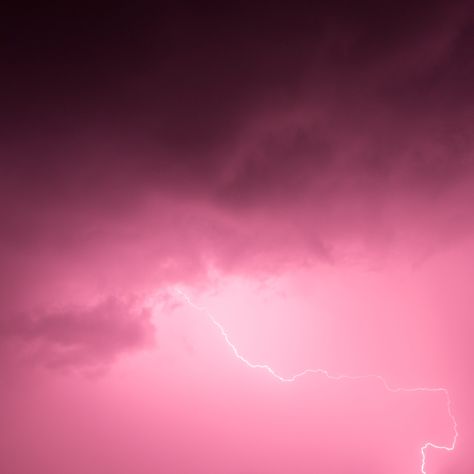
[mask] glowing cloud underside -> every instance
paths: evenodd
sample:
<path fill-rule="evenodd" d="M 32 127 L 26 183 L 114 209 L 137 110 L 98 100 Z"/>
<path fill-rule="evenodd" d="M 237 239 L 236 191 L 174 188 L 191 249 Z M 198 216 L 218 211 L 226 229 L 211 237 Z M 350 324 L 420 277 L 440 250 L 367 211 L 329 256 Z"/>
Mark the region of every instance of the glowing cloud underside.
<path fill-rule="evenodd" d="M 284 383 L 294 382 L 299 378 L 311 374 L 318 375 L 322 375 L 332 380 L 345 380 L 377 379 L 383 384 L 386 390 L 393 393 L 404 392 L 441 392 L 445 395 L 447 411 L 452 422 L 453 436 L 451 443 L 448 445 L 438 445 L 427 440 L 420 448 L 421 454 L 421 461 L 420 470 L 422 474 L 428 474 L 425 469 L 426 463 L 426 452 L 428 448 L 447 451 L 454 451 L 459 434 L 457 422 L 452 411 L 452 404 L 449 392 L 446 388 L 440 387 L 431 388 L 427 387 L 404 388 L 391 386 L 381 375 L 375 374 L 359 375 L 337 374 L 330 374 L 327 370 L 319 368 L 315 369 L 309 368 L 288 377 L 283 376 L 279 374 L 270 366 L 266 364 L 252 363 L 240 354 L 236 346 L 232 343 L 226 330 L 206 308 L 195 304 L 181 289 L 175 289 L 175 292 L 184 299 L 189 306 L 204 314 L 218 330 L 225 341 L 232 351 L 235 357 L 251 368 L 264 370 L 277 380 Z"/>

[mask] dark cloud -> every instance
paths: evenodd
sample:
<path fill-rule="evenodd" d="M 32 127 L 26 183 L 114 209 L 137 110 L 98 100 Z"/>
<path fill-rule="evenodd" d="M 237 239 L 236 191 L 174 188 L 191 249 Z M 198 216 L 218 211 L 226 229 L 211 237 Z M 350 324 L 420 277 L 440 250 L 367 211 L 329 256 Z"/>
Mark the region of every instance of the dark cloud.
<path fill-rule="evenodd" d="M 9 164 L 22 177 L 35 169 L 35 179 L 92 182 L 94 190 L 113 175 L 148 175 L 154 185 L 164 186 L 172 180 L 174 187 L 182 180 L 206 186 L 218 178 L 236 144 L 245 139 L 247 130 L 255 120 L 306 106 L 312 116 L 319 111 L 342 134 L 347 129 L 369 134 L 375 124 L 390 139 L 408 119 L 410 129 L 434 117 L 457 131 L 464 126 L 462 114 L 473 110 L 466 102 L 466 93 L 472 98 L 471 81 L 473 64 L 469 54 L 472 44 L 472 14 L 467 3 L 424 2 L 387 4 L 378 2 L 317 4 L 310 1 L 296 8 L 274 5 L 221 7 L 171 6 L 86 5 L 15 11 L 6 28 L 4 81 L 3 142 L 15 142 Z M 100 148 L 99 154 L 86 147 L 91 145 Z"/>
<path fill-rule="evenodd" d="M 0 319 L 0 344 L 4 350 L 10 351 L 10 357 L 24 359 L 33 363 L 53 368 L 82 368 L 106 366 L 121 354 L 142 349 L 152 344 L 154 337 L 154 331 L 148 310 L 134 311 L 132 305 L 110 298 L 92 306 L 72 307 L 42 312 L 14 314 Z"/>
<path fill-rule="evenodd" d="M 202 274 L 209 261 L 228 270 L 310 257 L 330 259 L 352 240 L 370 240 L 372 250 L 398 238 L 409 227 L 422 235 L 459 236 L 470 232 L 468 216 L 473 166 L 473 14 L 471 2 L 356 3 L 342 1 L 327 3 L 304 2 L 296 7 L 280 4 L 198 5 L 170 2 L 138 5 L 82 3 L 33 8 L 17 5 L 3 6 L 0 132 L 0 253 L 3 263 L 0 277 L 3 306 L 27 311 L 27 305 L 50 304 L 47 296 L 59 282 L 87 282 L 93 295 L 133 286 L 136 290 Z"/>
<path fill-rule="evenodd" d="M 319 259 L 333 261 L 354 242 L 368 244 L 372 255 L 409 235 L 417 248 L 429 235 L 428 247 L 470 234 L 471 183 L 473 178 L 472 83 L 473 16 L 469 2 L 393 4 L 340 2 L 318 5 L 313 2 L 294 8 L 250 4 L 223 8 L 186 5 L 143 6 L 105 5 L 28 9 L 16 6 L 4 14 L 3 62 L 0 143 L 0 293 L 4 315 L 54 303 L 66 286 L 80 287 L 87 297 L 144 290 L 204 275 L 210 263 L 228 271 L 269 270 L 292 261 Z"/>

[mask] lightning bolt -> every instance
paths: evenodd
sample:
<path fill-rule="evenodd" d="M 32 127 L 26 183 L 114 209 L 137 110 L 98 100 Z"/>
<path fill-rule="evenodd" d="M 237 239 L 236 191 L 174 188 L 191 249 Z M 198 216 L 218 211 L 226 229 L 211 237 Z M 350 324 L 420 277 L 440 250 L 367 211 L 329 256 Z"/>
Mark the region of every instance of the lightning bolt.
<path fill-rule="evenodd" d="M 421 455 L 421 463 L 420 470 L 422 474 L 427 474 L 425 469 L 426 465 L 426 453 L 429 448 L 451 452 L 455 449 L 456 444 L 459 434 L 457 421 L 452 410 L 452 403 L 449 392 L 446 388 L 441 387 L 437 388 L 426 387 L 404 388 L 391 386 L 382 375 L 374 374 L 360 375 L 332 374 L 324 369 L 305 369 L 289 377 L 285 377 L 279 374 L 270 366 L 266 364 L 256 363 L 251 362 L 241 355 L 236 346 L 232 343 L 226 330 L 212 314 L 204 307 L 195 304 L 190 297 L 181 290 L 175 288 L 175 292 L 191 307 L 204 314 L 217 329 L 233 353 L 236 358 L 252 369 L 257 369 L 264 370 L 277 380 L 283 383 L 287 383 L 294 382 L 298 379 L 307 375 L 322 375 L 331 380 L 352 380 L 375 379 L 379 380 L 383 385 L 387 391 L 394 393 L 405 392 L 441 392 L 445 395 L 447 411 L 452 423 L 453 436 L 450 444 L 445 446 L 428 441 L 423 444 L 420 449 Z"/>

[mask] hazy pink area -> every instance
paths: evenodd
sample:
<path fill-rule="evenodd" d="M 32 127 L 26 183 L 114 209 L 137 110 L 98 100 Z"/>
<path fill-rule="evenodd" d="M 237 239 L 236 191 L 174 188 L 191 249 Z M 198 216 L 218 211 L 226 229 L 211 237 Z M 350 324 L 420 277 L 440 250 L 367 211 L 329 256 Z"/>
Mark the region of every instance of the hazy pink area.
<path fill-rule="evenodd" d="M 427 474 L 469 474 L 474 472 L 473 292 L 474 270 L 474 107 L 473 14 L 469 2 L 381 6 L 375 1 L 356 8 L 339 1 L 336 6 L 289 8 L 237 7 L 224 11 L 180 8 L 105 11 L 106 29 L 93 8 L 42 16 L 42 23 L 19 21 L 3 54 L 6 65 L 1 89 L 0 170 L 0 472 L 7 474 L 244 474 L 408 474 L 421 472 L 421 446 L 428 442 L 450 447 L 454 433 L 443 393 L 389 393 L 378 379 L 333 381 L 321 375 L 307 375 L 292 383 L 281 383 L 264 370 L 252 369 L 237 358 L 214 323 L 175 292 L 178 288 L 209 310 L 247 361 L 267 364 L 285 378 L 308 368 L 349 375 L 379 374 L 393 387 L 442 387 L 448 389 L 460 433 L 454 452 L 427 449 Z"/>
<path fill-rule="evenodd" d="M 25 358 L 5 372 L 2 409 L 5 426 L 2 436 L 2 464 L 12 473 L 32 472 L 33 465 L 49 472 L 318 472 L 419 472 L 420 445 L 428 440 L 448 444 L 453 434 L 444 399 L 438 394 L 391 394 L 378 381 L 331 381 L 321 376 L 309 376 L 289 384 L 282 384 L 263 371 L 249 369 L 234 357 L 214 326 L 200 313 L 188 307 L 172 291 L 149 295 L 143 303 L 150 310 L 158 341 L 155 348 L 121 358 L 104 373 L 93 371 L 94 365 L 109 364 L 106 348 L 102 353 L 76 329 L 76 341 L 65 337 L 57 343 L 63 348 L 87 349 L 91 359 L 63 357 L 62 364 L 50 365 L 49 352 L 34 352 L 35 370 Z M 379 373 L 396 386 L 445 386 L 450 389 L 461 436 L 455 453 L 429 453 L 428 472 L 470 472 L 470 443 L 473 438 L 470 374 L 470 349 L 469 284 L 472 269 L 465 266 L 466 245 L 440 254 L 415 269 L 402 262 L 386 265 L 383 271 L 342 264 L 336 267 L 326 264 L 260 280 L 214 276 L 208 290 L 189 289 L 190 294 L 210 309 L 232 336 L 232 340 L 249 360 L 268 363 L 285 376 L 307 367 L 324 368 L 333 373 Z M 96 323 L 88 339 L 102 338 L 105 344 L 114 341 L 120 352 L 134 345 L 127 340 L 121 340 L 113 330 Z M 46 329 L 39 330 L 14 348 L 31 347 L 33 338 L 54 344 Z M 455 272 L 460 280 L 451 279 Z"/>

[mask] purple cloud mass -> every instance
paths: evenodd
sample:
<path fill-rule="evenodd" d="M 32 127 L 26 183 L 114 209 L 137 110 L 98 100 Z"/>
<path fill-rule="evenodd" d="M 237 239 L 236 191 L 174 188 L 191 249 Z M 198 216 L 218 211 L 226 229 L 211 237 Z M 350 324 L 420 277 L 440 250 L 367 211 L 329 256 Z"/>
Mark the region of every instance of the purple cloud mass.
<path fill-rule="evenodd" d="M 0 320 L 0 344 L 18 355 L 23 353 L 26 358 L 36 364 L 43 364 L 51 368 L 56 368 L 99 366 L 109 363 L 123 352 L 137 350 L 152 344 L 154 330 L 149 318 L 149 312 L 143 309 L 138 315 L 130 305 L 113 298 L 109 299 L 90 307 L 74 307 L 42 312 L 14 314 Z"/>

